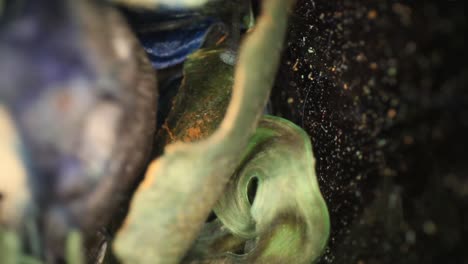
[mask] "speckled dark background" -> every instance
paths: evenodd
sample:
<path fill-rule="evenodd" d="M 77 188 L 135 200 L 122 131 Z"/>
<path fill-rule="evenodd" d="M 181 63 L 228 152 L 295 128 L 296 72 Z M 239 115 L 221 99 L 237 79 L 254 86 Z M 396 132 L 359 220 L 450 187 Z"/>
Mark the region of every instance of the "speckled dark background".
<path fill-rule="evenodd" d="M 317 161 L 317 168 L 320 184 L 331 213 L 332 233 L 328 250 L 319 263 L 468 263 L 468 66 L 465 46 L 468 29 L 464 1 L 416 1 L 300 0 L 292 18 L 287 45 L 272 98 L 275 113 L 290 119 L 304 128 L 311 136 Z"/>

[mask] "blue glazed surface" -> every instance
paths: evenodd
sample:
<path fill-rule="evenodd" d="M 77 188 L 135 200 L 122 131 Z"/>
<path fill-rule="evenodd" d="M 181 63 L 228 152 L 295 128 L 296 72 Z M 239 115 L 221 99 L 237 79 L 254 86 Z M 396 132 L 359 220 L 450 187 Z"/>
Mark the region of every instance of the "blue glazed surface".
<path fill-rule="evenodd" d="M 124 10 L 129 22 L 137 33 L 138 38 L 146 51 L 155 69 L 164 69 L 183 62 L 189 55 L 198 49 L 201 48 L 210 29 L 216 24 L 221 22 L 209 15 L 203 13 L 199 10 L 193 10 L 181 8 L 164 8 L 153 12 Z"/>
<path fill-rule="evenodd" d="M 159 69 L 166 68 L 181 63 L 192 53 L 201 47 L 207 34 L 214 23 L 212 19 L 205 19 L 205 20 L 189 27 L 186 27 L 172 30 L 153 32 L 140 34 L 140 39 L 151 61 L 154 68 Z"/>

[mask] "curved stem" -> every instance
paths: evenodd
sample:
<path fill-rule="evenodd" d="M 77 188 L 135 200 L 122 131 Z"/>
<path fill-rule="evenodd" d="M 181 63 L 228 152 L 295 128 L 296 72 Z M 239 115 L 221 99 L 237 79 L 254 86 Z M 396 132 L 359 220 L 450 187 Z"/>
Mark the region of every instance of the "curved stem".
<path fill-rule="evenodd" d="M 235 169 L 241 158 L 249 139 L 253 134 L 270 92 L 274 80 L 280 57 L 280 53 L 286 29 L 288 8 L 292 1 L 278 0 L 265 1 L 263 12 L 254 31 L 247 37 L 241 47 L 240 56 L 236 70 L 232 99 L 220 128 L 211 136 L 205 140 L 190 144 L 176 143 L 166 147 L 164 155 L 153 163 L 132 202 L 131 207 L 126 223 L 120 232 L 114 245 L 117 254 L 125 263 L 178 263 L 190 247 L 203 225 L 205 220 Z"/>

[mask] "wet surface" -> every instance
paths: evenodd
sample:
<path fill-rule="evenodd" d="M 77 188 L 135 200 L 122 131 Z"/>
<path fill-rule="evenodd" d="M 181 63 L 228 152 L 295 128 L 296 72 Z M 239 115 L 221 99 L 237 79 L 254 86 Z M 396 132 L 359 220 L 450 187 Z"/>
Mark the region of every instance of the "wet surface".
<path fill-rule="evenodd" d="M 468 263 L 468 253 L 463 249 L 468 242 L 468 138 L 468 68 L 465 44 L 467 26 L 463 1 L 313 1 L 299 1 L 291 21 L 290 32 L 272 99 L 275 114 L 288 118 L 304 128 L 312 138 L 321 188 L 329 207 L 332 221 L 332 234 L 328 249 L 320 263 L 438 263 L 443 262 Z"/>

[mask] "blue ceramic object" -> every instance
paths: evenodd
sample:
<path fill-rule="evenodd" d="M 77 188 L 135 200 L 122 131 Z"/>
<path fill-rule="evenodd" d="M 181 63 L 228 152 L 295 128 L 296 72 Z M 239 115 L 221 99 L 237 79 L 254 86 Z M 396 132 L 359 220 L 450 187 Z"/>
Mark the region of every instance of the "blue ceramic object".
<path fill-rule="evenodd" d="M 214 20 L 208 18 L 188 27 L 179 28 L 174 30 L 168 30 L 145 33 L 141 33 L 139 37 L 155 69 L 162 69 L 181 63 L 192 53 L 198 49 L 203 45 L 206 36 L 215 22 Z"/>
<path fill-rule="evenodd" d="M 202 47 L 208 35 L 215 27 L 223 25 L 219 14 L 211 10 L 206 10 L 202 8 L 195 9 L 187 8 L 164 7 L 156 10 L 148 11 L 125 9 L 128 20 L 137 34 L 140 41 L 152 63 L 154 69 L 164 69 L 182 63 L 189 55 Z"/>

